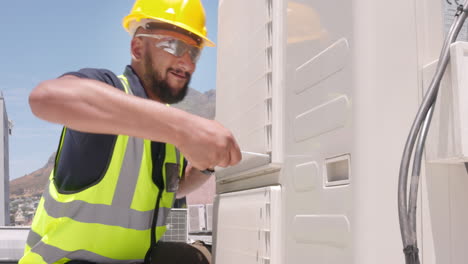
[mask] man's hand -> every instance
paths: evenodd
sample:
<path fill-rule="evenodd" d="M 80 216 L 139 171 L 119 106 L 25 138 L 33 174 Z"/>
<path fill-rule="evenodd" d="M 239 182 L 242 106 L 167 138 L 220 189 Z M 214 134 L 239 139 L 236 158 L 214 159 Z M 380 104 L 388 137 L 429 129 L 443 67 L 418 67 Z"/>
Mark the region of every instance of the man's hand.
<path fill-rule="evenodd" d="M 189 163 L 188 164 L 186 168 L 184 176 L 179 183 L 179 188 L 176 194 L 176 198 L 179 199 L 184 197 L 196 190 L 212 177 L 213 176 L 209 175 L 203 173 L 199 170 L 195 168 Z"/>
<path fill-rule="evenodd" d="M 214 168 L 215 166 L 226 167 L 237 164 L 241 159 L 241 154 L 240 149 L 235 139 L 230 131 L 216 121 L 210 120 L 196 116 L 191 119 L 181 134 L 182 135 L 177 146 L 191 164 L 194 167 L 200 170 L 204 170 L 208 168 Z"/>

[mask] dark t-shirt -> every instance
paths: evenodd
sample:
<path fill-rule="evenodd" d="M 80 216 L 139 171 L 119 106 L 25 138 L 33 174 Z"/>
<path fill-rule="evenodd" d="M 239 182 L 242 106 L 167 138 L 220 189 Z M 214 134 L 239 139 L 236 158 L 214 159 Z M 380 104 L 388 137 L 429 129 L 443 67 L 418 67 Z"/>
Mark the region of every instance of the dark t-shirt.
<path fill-rule="evenodd" d="M 62 148 L 59 156 L 57 157 L 55 166 L 54 181 L 58 191 L 62 193 L 71 193 L 78 192 L 98 183 L 103 177 L 108 169 L 117 136 L 116 135 L 87 133 L 74 130 L 67 128 Z M 123 91 L 124 87 L 118 77 L 109 70 L 85 68 L 75 72 L 70 72 L 63 75 L 73 75 L 82 78 L 92 79 L 106 83 Z M 152 142 L 151 144 L 153 164 L 153 180 L 160 188 L 164 186 L 161 170 L 165 152 L 164 143 Z M 127 66 L 124 73 L 130 84 L 133 94 L 138 97 L 147 98 L 146 93 L 138 77 L 131 67 Z M 186 166 L 186 162 L 184 162 L 184 167 Z"/>

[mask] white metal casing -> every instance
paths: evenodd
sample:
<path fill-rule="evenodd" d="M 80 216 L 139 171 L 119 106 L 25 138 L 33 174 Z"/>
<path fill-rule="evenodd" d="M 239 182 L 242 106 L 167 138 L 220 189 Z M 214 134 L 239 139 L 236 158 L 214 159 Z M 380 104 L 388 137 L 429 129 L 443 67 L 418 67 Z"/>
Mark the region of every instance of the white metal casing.
<path fill-rule="evenodd" d="M 281 263 L 281 251 L 277 249 L 281 247 L 281 241 L 280 232 L 275 231 L 280 229 L 281 217 L 281 188 L 277 186 L 268 187 L 231 193 L 222 194 L 217 197 L 218 214 L 217 225 L 217 231 L 230 239 L 221 239 L 216 242 L 216 249 L 213 256 L 215 263 L 231 264 L 242 263 L 250 263 L 277 264 Z"/>
<path fill-rule="evenodd" d="M 252 217 L 240 210 L 227 210 L 224 194 L 234 195 L 240 204 L 245 190 L 257 191 L 266 186 L 280 186 L 282 199 L 277 205 L 281 212 L 276 230 L 270 230 L 282 238 L 275 263 L 350 263 L 363 264 L 404 262 L 397 212 L 397 187 L 400 159 L 407 136 L 423 94 L 423 87 L 427 80 L 422 67 L 437 59 L 440 51 L 444 28 L 443 11 L 445 1 L 405 0 L 386 1 L 382 0 L 323 1 L 315 0 L 268 0 L 262 1 L 224 0 L 220 2 L 219 16 L 217 110 L 217 120 L 227 126 L 239 139 L 242 150 L 269 156 L 270 162 L 257 167 L 247 166 L 245 162 L 233 169 L 217 172 L 218 205 L 215 209 L 215 235 L 217 244 L 226 245 L 226 241 L 240 241 L 243 237 L 216 228 L 224 219 Z M 422 263 L 464 263 L 468 253 L 460 248 L 468 243 L 468 226 L 461 224 L 468 221 L 468 211 L 462 205 L 468 198 L 462 188 L 468 188 L 468 178 L 462 165 L 445 165 L 425 163 L 418 207 L 418 231 Z M 260 71 L 249 66 L 261 63 L 250 51 L 255 47 L 265 47 L 252 36 L 262 39 L 255 22 L 271 3 L 271 42 L 267 42 L 267 51 L 271 43 L 271 77 L 271 119 L 255 118 L 269 112 L 253 102 L 263 102 L 265 98 L 257 86 L 251 86 L 241 78 Z M 236 260 L 246 264 L 263 263 L 258 259 L 244 260 L 242 246 L 232 245 L 230 259 L 216 257 L 217 263 Z M 246 140 L 257 125 L 262 128 L 266 120 L 271 120 L 271 140 L 256 135 Z M 428 145 L 439 143 L 437 139 L 428 139 Z M 271 147 L 260 148 L 264 142 L 272 142 Z M 245 243 L 252 243 L 260 238 L 251 238 Z"/>
<path fill-rule="evenodd" d="M 14 227 L 10 226 L 6 227 L 0 227 L 0 263 L 5 262 L 16 262 L 22 257 L 26 243 L 26 241 L 29 231 L 30 227 Z"/>
<path fill-rule="evenodd" d="M 212 232 L 213 228 L 213 204 L 206 204 L 206 220 L 207 226 L 206 231 L 208 232 Z"/>
<path fill-rule="evenodd" d="M 468 229 L 466 223 L 468 219 L 468 210 L 465 205 L 468 198 L 466 190 L 468 186 L 467 172 L 464 163 L 468 161 L 467 156 L 467 124 L 468 110 L 465 103 L 468 84 L 466 82 L 467 60 L 466 53 L 468 42 L 457 42 L 451 45 L 450 61 L 440 87 L 431 125 L 427 138 L 426 149 L 426 174 L 422 181 L 423 185 L 422 202 L 422 238 L 425 248 L 423 252 L 426 256 L 427 263 L 464 263 L 468 257 L 468 253 L 462 245 L 467 243 Z M 426 65 L 423 69 L 423 81 L 425 90 L 431 81 L 437 64 L 437 60 Z"/>
<path fill-rule="evenodd" d="M 203 232 L 206 231 L 205 207 L 205 205 L 201 204 L 200 204 L 196 204 L 198 205 L 189 205 L 188 208 L 188 221 L 189 225 L 188 232 L 191 233 Z"/>
<path fill-rule="evenodd" d="M 468 162 L 468 103 L 468 89 L 468 79 L 467 75 L 468 69 L 468 42 L 461 42 L 459 41 L 451 45 L 450 58 L 450 62 L 439 91 L 438 100 L 435 107 L 430 133 L 428 134 L 429 140 L 427 146 L 427 161 L 432 162 L 453 164 Z M 437 66 L 438 60 L 424 67 L 424 87 L 428 87 Z"/>

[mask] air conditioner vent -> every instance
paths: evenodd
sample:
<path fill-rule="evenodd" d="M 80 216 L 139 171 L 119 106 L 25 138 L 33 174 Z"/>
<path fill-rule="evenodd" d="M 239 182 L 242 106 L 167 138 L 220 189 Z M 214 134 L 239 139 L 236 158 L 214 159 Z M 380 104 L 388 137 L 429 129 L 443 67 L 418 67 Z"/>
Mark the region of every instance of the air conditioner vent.
<path fill-rule="evenodd" d="M 161 239 L 162 241 L 179 242 L 188 242 L 187 214 L 187 209 L 171 209 L 170 213 L 167 220 L 167 231 Z"/>

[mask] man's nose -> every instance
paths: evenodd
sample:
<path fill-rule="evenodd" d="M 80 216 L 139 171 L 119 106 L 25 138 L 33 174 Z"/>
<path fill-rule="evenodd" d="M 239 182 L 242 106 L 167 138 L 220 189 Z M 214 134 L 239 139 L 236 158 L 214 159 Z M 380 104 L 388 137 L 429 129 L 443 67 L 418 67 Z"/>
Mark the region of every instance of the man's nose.
<path fill-rule="evenodd" d="M 192 60 L 190 55 L 188 51 L 186 51 L 180 58 L 179 56 L 178 64 L 186 71 L 192 73 L 195 67 L 195 63 Z"/>

